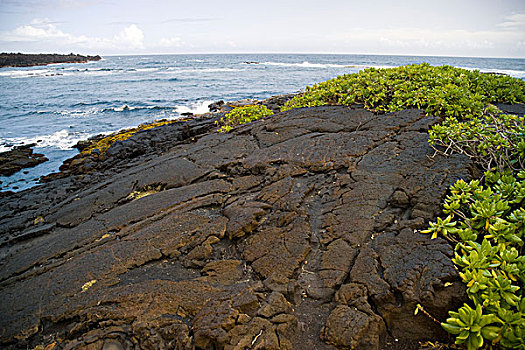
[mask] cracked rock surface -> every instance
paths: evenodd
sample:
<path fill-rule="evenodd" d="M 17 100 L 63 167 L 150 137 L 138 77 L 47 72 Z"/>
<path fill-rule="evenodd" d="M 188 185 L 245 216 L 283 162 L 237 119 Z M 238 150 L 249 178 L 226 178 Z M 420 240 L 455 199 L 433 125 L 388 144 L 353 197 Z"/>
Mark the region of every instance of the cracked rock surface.
<path fill-rule="evenodd" d="M 396 339 L 409 345 L 421 340 L 447 340 L 445 332 L 422 313 L 412 315 L 418 303 L 438 319 L 445 319 L 446 312 L 461 305 L 466 295 L 450 259 L 453 250 L 445 240 L 430 238 L 417 232 L 439 213 L 441 201 L 448 187 L 460 178 L 469 179 L 470 162 L 462 156 L 435 157 L 427 143 L 429 126 L 439 121 L 419 110 L 408 110 L 379 116 L 362 109 L 333 106 L 292 110 L 238 128 L 228 134 L 215 133 L 213 120 L 195 120 L 138 133 L 127 141 L 115 144 L 104 158 L 70 162 L 63 173 L 42 186 L 0 198 L 0 346 L 7 348 L 24 348 L 52 344 L 59 349 L 386 349 L 388 340 Z"/>

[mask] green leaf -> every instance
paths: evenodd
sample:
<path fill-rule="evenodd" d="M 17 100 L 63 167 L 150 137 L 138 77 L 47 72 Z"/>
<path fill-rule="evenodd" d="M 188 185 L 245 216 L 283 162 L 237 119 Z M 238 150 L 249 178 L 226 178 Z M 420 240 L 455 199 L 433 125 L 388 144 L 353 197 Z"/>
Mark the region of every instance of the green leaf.
<path fill-rule="evenodd" d="M 486 326 L 481 329 L 481 334 L 483 337 L 484 338 L 491 341 L 497 338 L 498 338 L 501 327 L 493 326 Z"/>
<path fill-rule="evenodd" d="M 442 328 L 449 333 L 455 335 L 460 333 L 463 329 L 463 328 L 457 325 L 446 323 L 441 323 Z"/>

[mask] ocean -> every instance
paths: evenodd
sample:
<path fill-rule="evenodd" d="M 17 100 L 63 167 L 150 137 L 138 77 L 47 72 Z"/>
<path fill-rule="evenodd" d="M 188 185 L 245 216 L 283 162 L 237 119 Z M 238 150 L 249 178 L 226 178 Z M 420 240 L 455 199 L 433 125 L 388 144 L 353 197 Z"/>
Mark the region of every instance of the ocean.
<path fill-rule="evenodd" d="M 45 66 L 21 68 L 0 68 L 0 152 L 8 150 L 17 145 L 36 143 L 35 152 L 44 154 L 50 160 L 33 168 L 25 169 L 9 177 L 0 176 L 0 190 L 22 190 L 36 185 L 39 177 L 57 171 L 64 160 L 79 152 L 72 147 L 79 141 L 101 133 L 109 133 L 159 119 L 177 119 L 183 112 L 203 113 L 208 111 L 208 105 L 219 100 L 230 101 L 248 98 L 261 99 L 276 95 L 301 91 L 307 86 L 347 73 L 354 73 L 368 67 L 384 68 L 424 62 L 434 65 L 447 65 L 509 75 L 521 79 L 525 79 L 525 59 L 363 55 L 269 54 L 211 54 L 207 55 L 170 55 L 106 56 L 101 61 L 82 64 L 57 64 Z"/>

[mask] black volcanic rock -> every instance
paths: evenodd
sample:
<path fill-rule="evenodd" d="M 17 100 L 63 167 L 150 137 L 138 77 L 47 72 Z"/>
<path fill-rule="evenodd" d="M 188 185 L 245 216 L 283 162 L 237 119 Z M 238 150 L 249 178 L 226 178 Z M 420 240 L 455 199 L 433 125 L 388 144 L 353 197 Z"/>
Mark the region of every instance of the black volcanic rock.
<path fill-rule="evenodd" d="M 35 146 L 35 144 L 29 144 L 31 145 L 26 145 L 14 147 L 12 150 L 0 153 L 0 175 L 5 175 L 9 176 L 25 168 L 33 167 L 48 160 L 43 154 L 33 153 L 33 149 L 31 147 Z"/>
<path fill-rule="evenodd" d="M 33 54 L 11 53 L 0 53 L 0 67 L 24 67 L 44 65 L 58 63 L 85 63 L 89 61 L 97 61 L 101 60 L 101 56 L 84 56 L 76 54 L 63 55 L 61 54 Z"/>
<path fill-rule="evenodd" d="M 128 140 L 114 144 L 105 154 L 76 158 L 63 167 L 65 172 L 40 187 L 0 198 L 0 316 L 0 345 L 8 349 L 23 349 L 55 343 L 56 348 L 183 349 L 335 349 L 340 348 L 385 349 L 389 336 L 410 347 L 422 340 L 449 340 L 445 331 L 423 314 L 413 315 L 417 303 L 441 321 L 465 300 L 465 290 L 450 259 L 454 252 L 448 242 L 416 232 L 440 212 L 440 203 L 448 187 L 460 178 L 469 179 L 470 162 L 465 156 L 436 157 L 428 144 L 428 127 L 439 120 L 419 110 L 408 110 L 379 116 L 362 109 L 333 106 L 292 110 L 233 129 L 231 133 L 217 133 L 213 118 L 198 118 L 137 133 Z"/>

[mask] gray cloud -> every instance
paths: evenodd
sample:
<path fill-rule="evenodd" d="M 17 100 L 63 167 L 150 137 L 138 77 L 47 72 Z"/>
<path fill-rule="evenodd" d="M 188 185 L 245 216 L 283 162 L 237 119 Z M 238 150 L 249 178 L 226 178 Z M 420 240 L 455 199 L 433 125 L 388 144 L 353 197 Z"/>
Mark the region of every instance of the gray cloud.
<path fill-rule="evenodd" d="M 498 24 L 498 28 L 499 27 L 511 29 L 515 29 L 521 27 L 525 27 L 525 13 L 518 13 L 505 17 L 505 22 Z"/>

